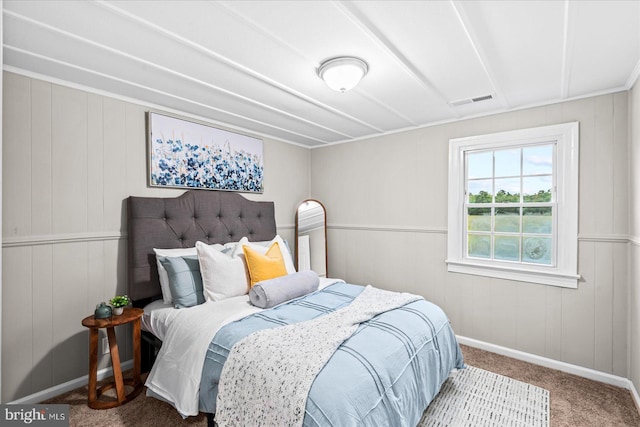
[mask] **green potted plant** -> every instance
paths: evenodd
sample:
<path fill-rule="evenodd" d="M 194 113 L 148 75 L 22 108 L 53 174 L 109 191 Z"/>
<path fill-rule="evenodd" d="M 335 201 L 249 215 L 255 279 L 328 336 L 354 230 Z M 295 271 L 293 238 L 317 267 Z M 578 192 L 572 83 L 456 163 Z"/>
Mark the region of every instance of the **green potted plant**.
<path fill-rule="evenodd" d="M 130 305 L 131 301 L 127 295 L 120 295 L 113 297 L 109 302 L 109 303 L 113 308 L 113 315 L 121 315 L 125 306 Z"/>

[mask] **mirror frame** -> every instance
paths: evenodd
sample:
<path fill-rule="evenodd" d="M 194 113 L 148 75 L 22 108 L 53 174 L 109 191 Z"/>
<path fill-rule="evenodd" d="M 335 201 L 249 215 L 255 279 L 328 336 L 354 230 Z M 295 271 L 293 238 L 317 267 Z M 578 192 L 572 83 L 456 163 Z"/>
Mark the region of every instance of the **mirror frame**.
<path fill-rule="evenodd" d="M 328 267 L 328 256 L 327 233 L 327 213 L 326 208 L 323 203 L 316 199 L 305 199 L 298 204 L 296 208 L 295 217 L 295 253 L 294 257 L 295 265 L 296 270 L 298 270 L 298 234 L 299 230 L 298 225 L 298 217 L 299 209 L 304 203 L 311 202 L 315 202 L 320 205 L 324 212 L 324 238 L 325 260 L 325 276 L 329 278 Z"/>

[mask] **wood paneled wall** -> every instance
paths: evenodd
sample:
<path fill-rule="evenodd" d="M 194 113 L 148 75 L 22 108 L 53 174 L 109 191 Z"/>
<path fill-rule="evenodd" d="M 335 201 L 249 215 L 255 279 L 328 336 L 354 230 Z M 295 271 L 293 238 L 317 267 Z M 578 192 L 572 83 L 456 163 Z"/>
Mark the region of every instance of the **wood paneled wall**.
<path fill-rule="evenodd" d="M 629 259 L 630 271 L 629 284 L 630 288 L 629 303 L 629 364 L 630 368 L 629 377 L 634 383 L 636 390 L 640 392 L 640 167 L 640 84 L 636 83 L 629 95 L 630 113 L 630 148 L 629 152 L 630 172 L 630 188 L 629 193 L 630 207 L 630 250 Z"/>
<path fill-rule="evenodd" d="M 88 331 L 79 324 L 83 318 L 93 313 L 96 303 L 126 292 L 126 226 L 125 199 L 130 195 L 172 196 L 182 194 L 181 190 L 156 189 L 147 188 L 145 113 L 148 107 L 11 73 L 5 71 L 3 106 L 3 213 L 2 402 L 11 401 L 86 375 L 88 371 Z M 265 190 L 262 195 L 245 195 L 253 200 L 275 200 L 277 224 L 281 235 L 293 242 L 293 220 L 297 204 L 309 195 L 309 150 L 273 140 L 264 140 Z M 123 361 L 131 358 L 130 331 L 123 327 L 118 331 Z M 102 356 L 99 367 L 110 366 L 109 356 Z"/>
<path fill-rule="evenodd" d="M 357 283 L 369 283 L 393 290 L 406 290 L 420 294 L 442 306 L 451 319 L 455 332 L 459 335 L 628 378 L 629 318 L 628 221 L 629 210 L 628 123 L 628 101 L 626 91 L 613 94 L 473 119 L 312 150 L 312 197 L 322 201 L 327 208 L 329 227 L 329 275 Z M 577 290 L 446 272 L 445 262 L 447 251 L 448 139 L 568 122 L 580 121 L 579 271 L 582 277 Z"/>

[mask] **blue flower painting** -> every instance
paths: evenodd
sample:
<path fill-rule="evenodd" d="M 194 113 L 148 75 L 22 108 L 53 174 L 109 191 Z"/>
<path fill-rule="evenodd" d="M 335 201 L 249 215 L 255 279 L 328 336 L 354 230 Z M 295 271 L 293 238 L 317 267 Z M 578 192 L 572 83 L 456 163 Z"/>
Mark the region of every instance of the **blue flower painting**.
<path fill-rule="evenodd" d="M 263 169 L 262 140 L 230 132 L 204 125 L 154 113 L 149 113 L 150 144 L 150 185 L 154 186 L 198 188 L 261 193 L 263 189 Z"/>

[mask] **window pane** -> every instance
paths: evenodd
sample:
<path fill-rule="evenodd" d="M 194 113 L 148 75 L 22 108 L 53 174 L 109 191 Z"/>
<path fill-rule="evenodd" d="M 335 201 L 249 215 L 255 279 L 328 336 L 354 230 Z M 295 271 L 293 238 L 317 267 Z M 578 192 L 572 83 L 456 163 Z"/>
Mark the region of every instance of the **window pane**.
<path fill-rule="evenodd" d="M 496 196 L 495 203 L 520 203 L 520 178 L 510 178 L 508 179 L 495 179 L 496 187 Z"/>
<path fill-rule="evenodd" d="M 468 185 L 469 197 L 469 203 L 492 203 L 492 179 L 487 180 L 479 180 L 469 181 Z"/>
<path fill-rule="evenodd" d="M 552 176 L 541 176 L 539 177 L 527 177 L 523 178 L 523 202 L 550 202 L 552 199 L 552 195 L 551 191 L 552 187 Z"/>
<path fill-rule="evenodd" d="M 551 238 L 533 237 L 524 237 L 523 242 L 523 250 L 522 259 L 524 262 L 528 262 L 551 265 L 552 247 L 552 242 Z"/>
<path fill-rule="evenodd" d="M 553 168 L 552 169 L 553 161 L 553 145 L 546 145 L 542 146 L 538 146 L 523 148 L 523 175 L 544 174 L 552 174 Z"/>
<path fill-rule="evenodd" d="M 483 178 L 489 178 L 493 176 L 493 153 L 489 151 L 489 152 L 470 153 L 467 155 L 468 173 L 468 179 Z"/>
<path fill-rule="evenodd" d="M 468 231 L 491 231 L 491 208 L 468 208 Z"/>
<path fill-rule="evenodd" d="M 490 236 L 484 235 L 478 235 L 468 234 L 468 256 L 473 257 L 486 258 L 490 258 L 491 254 L 491 245 Z"/>
<path fill-rule="evenodd" d="M 537 207 L 535 208 L 523 208 L 523 233 L 552 234 L 552 207 Z"/>
<path fill-rule="evenodd" d="M 520 232 L 520 208 L 495 208 L 495 232 Z"/>
<path fill-rule="evenodd" d="M 494 244 L 495 246 L 494 254 L 494 258 L 500 260 L 519 261 L 520 244 L 520 240 L 519 236 L 495 236 Z"/>
<path fill-rule="evenodd" d="M 512 149 L 510 150 L 502 150 L 494 152 L 495 164 L 495 177 L 520 176 L 520 149 Z"/>

